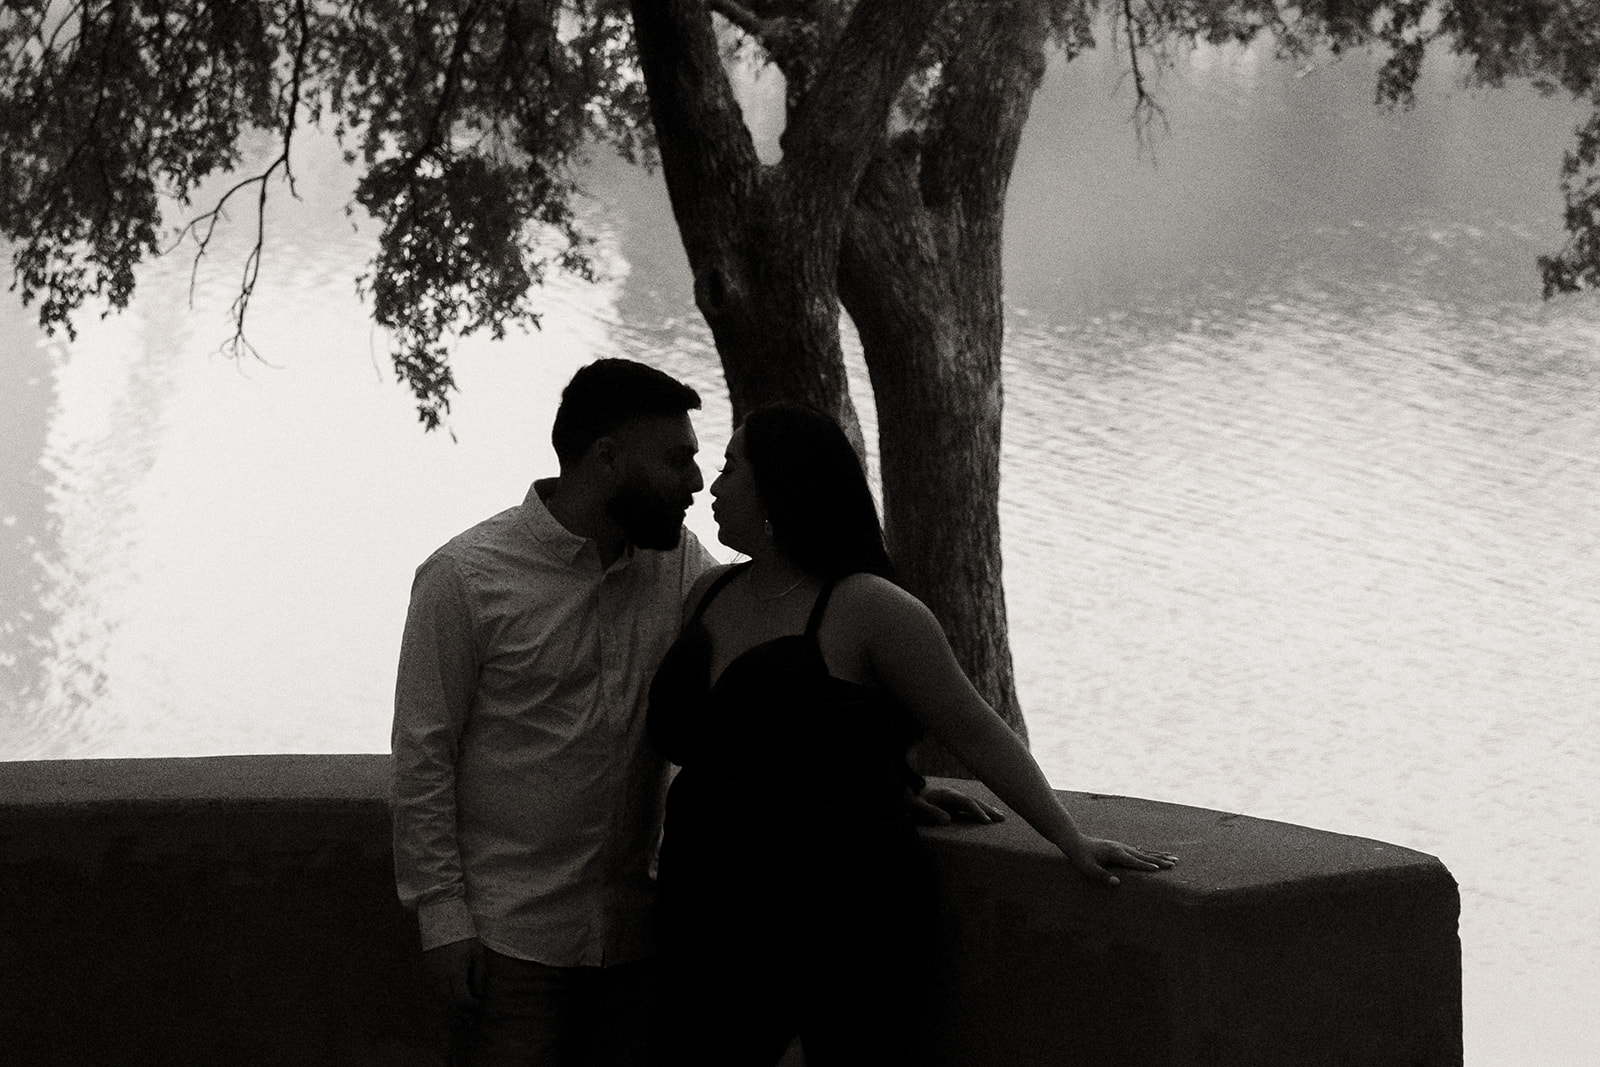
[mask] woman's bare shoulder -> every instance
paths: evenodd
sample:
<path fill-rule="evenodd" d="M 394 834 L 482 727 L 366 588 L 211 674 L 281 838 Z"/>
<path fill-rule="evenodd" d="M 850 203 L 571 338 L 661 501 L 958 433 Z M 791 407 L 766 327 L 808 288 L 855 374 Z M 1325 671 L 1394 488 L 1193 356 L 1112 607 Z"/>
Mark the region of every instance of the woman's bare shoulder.
<path fill-rule="evenodd" d="M 937 678 L 942 686 L 951 683 L 946 667 L 953 662 L 944 631 L 929 608 L 915 595 L 889 580 L 872 574 L 856 574 L 840 581 L 837 590 L 845 642 L 865 650 L 874 676 L 903 697 L 929 678 Z"/>
<path fill-rule="evenodd" d="M 836 587 L 835 595 L 839 607 L 849 614 L 871 625 L 891 623 L 908 617 L 928 614 L 927 609 L 919 599 L 896 583 L 877 575 L 868 573 L 856 573 L 841 579 Z"/>

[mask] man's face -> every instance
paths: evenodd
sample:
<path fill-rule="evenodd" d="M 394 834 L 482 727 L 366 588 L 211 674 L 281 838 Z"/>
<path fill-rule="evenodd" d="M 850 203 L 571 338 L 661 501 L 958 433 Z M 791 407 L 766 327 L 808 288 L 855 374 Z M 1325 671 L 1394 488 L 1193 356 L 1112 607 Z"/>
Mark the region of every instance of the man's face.
<path fill-rule="evenodd" d="M 695 458 L 699 446 L 687 413 L 679 416 L 643 418 L 626 424 L 609 435 L 615 443 L 620 470 L 620 481 L 605 510 L 621 529 L 630 543 L 643 548 L 663 550 L 674 548 L 678 544 L 686 511 L 704 483 Z"/>

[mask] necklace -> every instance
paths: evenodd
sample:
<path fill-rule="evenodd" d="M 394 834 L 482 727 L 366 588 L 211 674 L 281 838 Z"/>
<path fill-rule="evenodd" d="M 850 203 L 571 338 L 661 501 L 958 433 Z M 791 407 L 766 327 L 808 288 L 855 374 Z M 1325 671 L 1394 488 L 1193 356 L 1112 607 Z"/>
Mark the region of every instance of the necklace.
<path fill-rule="evenodd" d="M 747 587 L 752 596 L 756 599 L 763 602 L 772 602 L 783 598 L 796 590 L 805 580 L 807 576 L 803 574 L 790 585 L 776 594 L 764 595 L 757 590 L 752 577 L 747 579 Z"/>

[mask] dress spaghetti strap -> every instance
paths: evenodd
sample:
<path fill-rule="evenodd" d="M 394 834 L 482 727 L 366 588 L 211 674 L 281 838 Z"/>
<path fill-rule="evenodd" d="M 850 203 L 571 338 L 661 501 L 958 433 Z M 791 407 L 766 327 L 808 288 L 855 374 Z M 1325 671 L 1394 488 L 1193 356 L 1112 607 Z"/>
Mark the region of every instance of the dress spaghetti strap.
<path fill-rule="evenodd" d="M 816 637 L 831 594 L 837 582 L 837 579 L 825 582 L 820 589 L 807 622 L 804 636 L 814 641 Z"/>

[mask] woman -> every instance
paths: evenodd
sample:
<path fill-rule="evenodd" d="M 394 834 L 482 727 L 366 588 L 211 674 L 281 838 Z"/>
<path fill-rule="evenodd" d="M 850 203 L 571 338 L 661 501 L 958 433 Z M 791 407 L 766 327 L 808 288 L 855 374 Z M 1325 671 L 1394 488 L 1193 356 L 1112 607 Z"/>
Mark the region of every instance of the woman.
<path fill-rule="evenodd" d="M 894 583 L 874 504 L 858 459 L 836 422 L 812 409 L 778 404 L 751 412 L 728 444 L 725 466 L 711 488 L 720 540 L 750 561 L 709 574 L 689 596 L 690 620 L 654 680 L 649 711 L 650 736 L 680 769 L 669 794 L 659 881 L 665 1004 L 677 1062 L 704 1067 L 774 1064 L 798 1033 L 810 1066 L 903 1063 L 930 936 L 930 879 L 903 797 L 920 782 L 905 761 L 908 748 L 925 729 L 1089 876 L 1116 885 L 1113 866 L 1152 871 L 1172 866 L 1172 856 L 1083 836 L 1024 747 L 966 680 L 938 623 L 924 605 Z"/>

